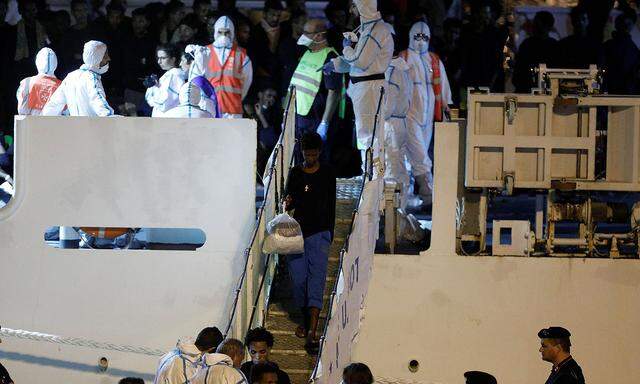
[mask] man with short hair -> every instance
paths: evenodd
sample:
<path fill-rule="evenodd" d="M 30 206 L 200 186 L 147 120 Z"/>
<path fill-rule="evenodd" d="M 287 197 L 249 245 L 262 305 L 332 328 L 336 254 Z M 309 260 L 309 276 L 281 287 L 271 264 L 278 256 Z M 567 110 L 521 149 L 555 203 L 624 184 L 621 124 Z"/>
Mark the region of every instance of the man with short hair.
<path fill-rule="evenodd" d="M 304 238 L 304 253 L 288 255 L 286 259 L 291 280 L 294 303 L 301 310 L 303 317 L 303 324 L 296 329 L 295 336 L 308 339 L 305 346 L 310 353 L 314 353 L 318 348 L 319 336 L 317 332 L 319 316 L 323 306 L 323 296 L 326 280 L 329 248 L 333 238 L 335 219 L 336 189 L 336 179 L 333 169 L 319 161 L 322 150 L 322 139 L 317 132 L 308 132 L 302 138 L 302 148 L 303 162 L 290 170 L 284 206 L 285 211 L 294 210 L 293 217 L 300 225 Z"/>
<path fill-rule="evenodd" d="M 270 351 L 274 344 L 274 338 L 272 334 L 263 327 L 260 327 L 249 330 L 245 338 L 245 344 L 250 354 L 251 360 L 242 364 L 241 369 L 247 377 L 253 377 L 252 373 L 255 366 L 261 364 L 268 363 L 274 367 L 279 384 L 290 384 L 290 379 L 287 373 L 279 369 L 276 363 L 270 361 Z"/>
<path fill-rule="evenodd" d="M 228 356 L 232 359 L 234 368 L 240 369 L 245 356 L 245 351 L 243 343 L 237 339 L 230 338 L 224 340 L 218 347 L 216 351 L 217 353 L 224 354 Z"/>
<path fill-rule="evenodd" d="M 267 363 L 258 363 L 252 367 L 251 374 L 251 383 L 254 384 L 282 384 L 278 379 L 278 370 L 273 364 Z"/>
<path fill-rule="evenodd" d="M 554 29 L 555 17 L 549 11 L 538 11 L 534 17 L 533 24 L 533 34 L 522 42 L 515 57 L 515 63 L 513 77 L 513 84 L 517 93 L 530 93 L 532 88 L 535 86 L 531 70 L 543 63 L 552 68 L 556 66 L 558 54 L 558 42 L 550 36 L 550 32 Z"/>
<path fill-rule="evenodd" d="M 367 365 L 363 363 L 352 363 L 343 369 L 342 382 L 344 384 L 373 384 L 374 381 L 372 373 Z"/>
<path fill-rule="evenodd" d="M 561 327 L 553 326 L 539 331 L 538 336 L 541 340 L 541 346 L 539 351 L 543 360 L 553 364 L 551 373 L 545 384 L 585 384 L 585 380 L 581 368 L 578 364 L 572 357 L 570 353 L 571 344 L 570 339 L 571 333 L 566 329 Z"/>
<path fill-rule="evenodd" d="M 330 158 L 330 152 L 333 133 L 337 128 L 337 116 L 344 117 L 345 107 L 344 100 L 341 96 L 344 90 L 343 75 L 333 72 L 324 75 L 320 69 L 329 61 L 338 56 L 337 52 L 328 45 L 326 34 L 327 27 L 324 21 L 319 19 L 310 19 L 304 24 L 303 33 L 298 40 L 298 44 L 308 48 L 300 60 L 291 79 L 291 85 L 296 87 L 296 136 L 299 140 L 306 132 L 317 132 L 322 138 L 325 143 L 322 156 L 324 162 L 328 163 Z M 303 160 L 298 143 L 296 144 L 295 155 L 299 163 Z"/>
<path fill-rule="evenodd" d="M 587 32 L 589 24 L 589 19 L 586 11 L 583 7 L 575 6 L 570 13 L 571 22 L 573 29 L 573 34 L 562 39 L 558 44 L 558 51 L 562 53 L 558 57 L 558 67 L 563 68 L 581 68 L 586 69 L 592 64 L 598 64 L 601 47 L 601 43 L 589 36 Z"/>
<path fill-rule="evenodd" d="M 154 384 L 180 384 L 189 383 L 191 379 L 196 373 L 200 361 L 204 353 L 215 351 L 218 346 L 223 339 L 221 332 L 215 327 L 207 327 L 200 331 L 195 341 L 189 338 L 183 340 L 179 340 L 175 349 L 167 353 L 160 359 L 158 368 L 154 382 Z"/>

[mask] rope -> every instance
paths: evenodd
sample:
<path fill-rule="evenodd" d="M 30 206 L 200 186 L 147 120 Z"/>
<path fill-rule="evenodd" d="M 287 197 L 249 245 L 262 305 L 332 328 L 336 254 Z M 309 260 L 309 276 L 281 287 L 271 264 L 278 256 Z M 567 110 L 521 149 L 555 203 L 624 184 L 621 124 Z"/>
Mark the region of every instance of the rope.
<path fill-rule="evenodd" d="M 44 342 L 99 349 L 139 354 L 153 356 L 163 356 L 167 351 L 137 346 L 121 345 L 105 342 L 101 342 L 80 338 L 65 337 L 37 332 L 4 328 L 0 328 L 0 336 L 12 337 L 20 339 Z"/>

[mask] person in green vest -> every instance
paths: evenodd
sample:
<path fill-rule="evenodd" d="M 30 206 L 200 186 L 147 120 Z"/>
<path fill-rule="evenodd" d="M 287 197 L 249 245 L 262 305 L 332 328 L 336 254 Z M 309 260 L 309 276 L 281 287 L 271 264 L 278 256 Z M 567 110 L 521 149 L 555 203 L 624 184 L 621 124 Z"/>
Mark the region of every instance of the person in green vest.
<path fill-rule="evenodd" d="M 345 104 L 343 75 L 338 73 L 323 74 L 322 69 L 325 63 L 338 56 L 337 52 L 327 44 L 327 26 L 324 20 L 317 19 L 309 19 L 303 27 L 303 32 L 297 43 L 308 48 L 298 63 L 290 84 L 296 88 L 296 137 L 300 138 L 305 134 L 311 132 L 317 132 L 323 140 L 322 162 L 329 163 L 333 134 L 338 125 L 338 119 L 344 117 Z M 300 148 L 296 144 L 295 155 L 298 163 L 302 163 L 302 156 Z"/>

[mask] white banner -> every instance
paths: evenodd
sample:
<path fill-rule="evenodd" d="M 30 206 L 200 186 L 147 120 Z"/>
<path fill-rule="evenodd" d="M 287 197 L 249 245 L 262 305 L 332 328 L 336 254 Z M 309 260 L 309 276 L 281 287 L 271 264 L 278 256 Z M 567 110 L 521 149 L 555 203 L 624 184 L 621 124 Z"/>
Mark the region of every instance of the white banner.
<path fill-rule="evenodd" d="M 362 196 L 349 239 L 349 249 L 344 254 L 339 278 L 329 317 L 327 330 L 313 381 L 320 384 L 334 384 L 340 382 L 343 368 L 351 362 L 351 348 L 357 337 L 360 327 L 363 305 L 370 279 L 375 243 L 378 237 L 380 201 L 383 189 L 383 179 L 379 178 L 365 183 Z"/>

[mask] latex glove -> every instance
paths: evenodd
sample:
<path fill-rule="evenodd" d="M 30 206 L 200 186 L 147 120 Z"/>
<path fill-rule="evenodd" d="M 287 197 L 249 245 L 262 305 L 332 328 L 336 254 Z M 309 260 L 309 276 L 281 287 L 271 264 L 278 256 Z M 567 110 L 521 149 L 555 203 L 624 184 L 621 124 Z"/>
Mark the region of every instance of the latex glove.
<path fill-rule="evenodd" d="M 316 131 L 321 137 L 323 141 L 326 141 L 327 139 L 328 124 L 326 121 L 322 121 L 318 126 L 316 130 Z"/>
<path fill-rule="evenodd" d="M 330 60 L 322 67 L 323 73 L 328 75 L 329 74 L 336 71 L 335 67 L 332 60 Z"/>
<path fill-rule="evenodd" d="M 155 86 L 159 84 L 158 77 L 156 74 L 151 74 L 153 75 L 150 75 L 143 80 L 143 85 L 147 88 L 149 88 Z"/>
<path fill-rule="evenodd" d="M 359 39 L 357 34 L 353 32 L 349 31 L 351 32 L 345 32 L 344 31 L 343 36 L 346 41 L 347 39 L 352 43 L 357 43 Z"/>
<path fill-rule="evenodd" d="M 185 53 L 191 54 L 193 56 L 197 50 L 198 50 L 199 46 L 194 44 L 189 44 L 184 48 Z"/>

